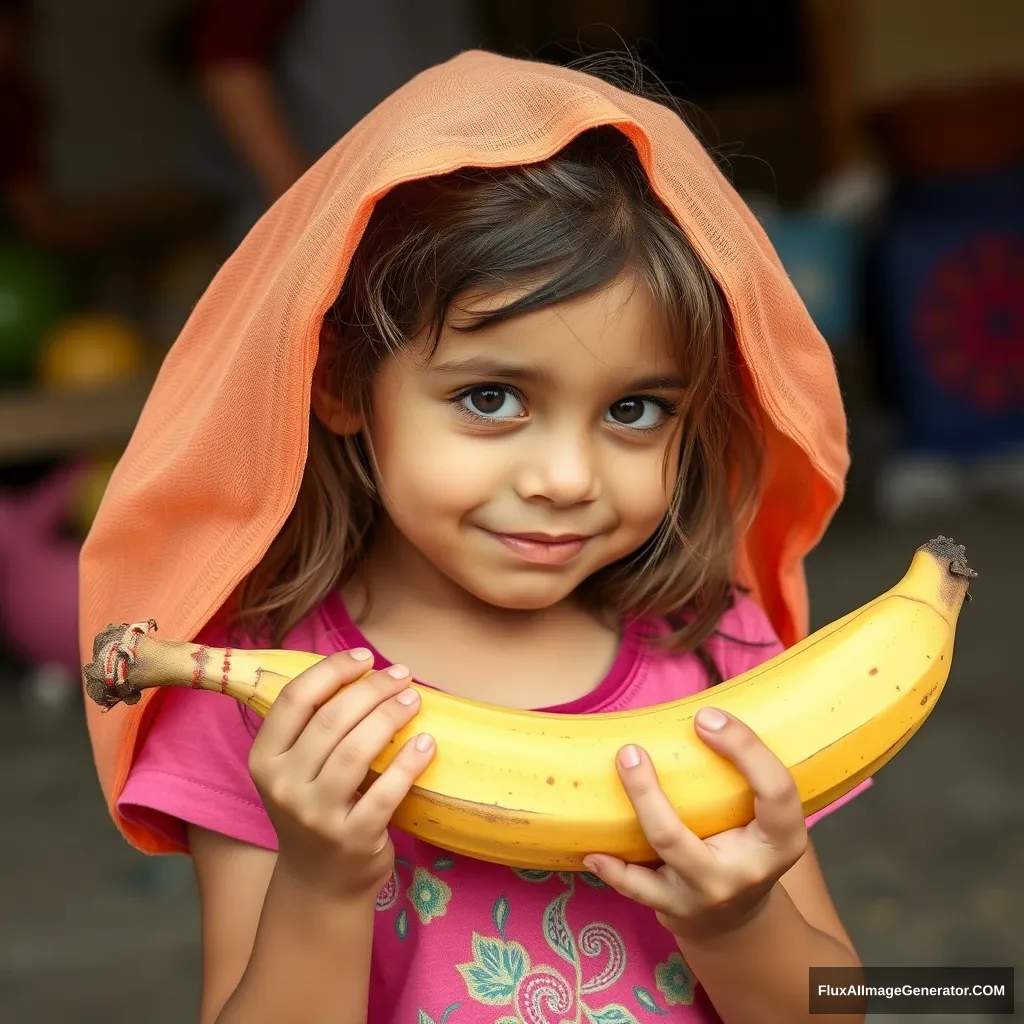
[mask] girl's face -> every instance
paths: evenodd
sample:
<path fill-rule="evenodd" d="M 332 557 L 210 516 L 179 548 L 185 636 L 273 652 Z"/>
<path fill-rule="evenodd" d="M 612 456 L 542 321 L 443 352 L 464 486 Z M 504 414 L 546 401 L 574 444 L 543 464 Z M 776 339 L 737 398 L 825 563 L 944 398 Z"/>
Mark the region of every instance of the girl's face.
<path fill-rule="evenodd" d="M 433 355 L 415 346 L 385 360 L 376 381 L 367 433 L 374 454 L 381 501 L 390 521 L 383 528 L 393 564 L 404 557 L 411 575 L 421 579 L 424 562 L 432 566 L 440 586 L 456 585 L 485 603 L 509 609 L 541 609 L 565 599 L 586 577 L 635 550 L 650 537 L 665 514 L 676 481 L 680 443 L 676 410 L 683 397 L 679 345 L 667 336 L 646 289 L 624 276 L 603 292 L 532 313 L 472 334 L 446 328 Z M 488 307 L 487 299 L 477 299 L 476 310 Z"/>

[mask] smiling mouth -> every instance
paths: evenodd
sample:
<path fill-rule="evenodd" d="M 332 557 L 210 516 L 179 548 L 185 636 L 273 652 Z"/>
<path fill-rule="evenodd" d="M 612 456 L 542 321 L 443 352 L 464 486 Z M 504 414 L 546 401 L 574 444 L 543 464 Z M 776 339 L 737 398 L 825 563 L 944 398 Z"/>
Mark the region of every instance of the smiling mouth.
<path fill-rule="evenodd" d="M 523 560 L 536 564 L 561 565 L 570 561 L 582 551 L 593 535 L 528 533 L 506 534 L 486 531 Z"/>
<path fill-rule="evenodd" d="M 497 536 L 507 537 L 518 540 L 531 541 L 548 544 L 560 544 L 590 539 L 590 535 L 565 533 L 556 535 L 538 532 L 531 533 L 498 533 Z"/>

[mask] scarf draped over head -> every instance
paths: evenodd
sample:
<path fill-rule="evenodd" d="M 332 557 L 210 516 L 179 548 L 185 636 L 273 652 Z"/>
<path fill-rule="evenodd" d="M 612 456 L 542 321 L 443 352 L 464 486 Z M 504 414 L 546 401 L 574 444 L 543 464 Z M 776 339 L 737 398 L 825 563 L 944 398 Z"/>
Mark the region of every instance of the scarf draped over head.
<path fill-rule="evenodd" d="M 217 273 L 167 355 L 81 552 L 80 647 L 83 666 L 92 660 L 93 638 L 110 624 L 156 620 L 161 639 L 191 640 L 257 565 L 293 508 L 304 469 L 311 388 L 322 318 L 336 297 L 376 199 L 401 182 L 472 166 L 498 167 L 542 161 L 590 127 L 613 124 L 632 141 L 654 190 L 676 219 L 718 283 L 729 306 L 753 399 L 766 415 L 767 449 L 759 510 L 737 553 L 737 576 L 765 610 L 784 643 L 792 644 L 810 629 L 803 557 L 816 545 L 841 499 L 848 462 L 846 424 L 832 357 L 757 221 L 675 111 L 579 71 L 470 50 L 415 77 L 361 120 L 268 210 Z M 105 711 L 87 700 L 87 719 L 98 775 L 111 817 L 130 843 L 150 853 L 170 849 L 163 837 L 121 818 L 114 808 L 161 691 L 147 689 L 137 703 Z"/>

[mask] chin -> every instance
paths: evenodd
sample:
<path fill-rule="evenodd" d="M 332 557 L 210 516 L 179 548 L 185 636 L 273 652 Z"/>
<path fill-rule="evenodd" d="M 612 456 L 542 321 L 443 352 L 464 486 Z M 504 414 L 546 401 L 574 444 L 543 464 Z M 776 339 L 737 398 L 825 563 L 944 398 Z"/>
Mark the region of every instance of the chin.
<path fill-rule="evenodd" d="M 491 585 L 478 587 L 462 583 L 463 587 L 483 602 L 502 609 L 524 611 L 537 611 L 557 605 L 571 594 L 575 588 L 576 584 L 569 586 L 562 582 L 536 580 L 534 581 L 513 583 L 506 587 L 498 588 Z"/>

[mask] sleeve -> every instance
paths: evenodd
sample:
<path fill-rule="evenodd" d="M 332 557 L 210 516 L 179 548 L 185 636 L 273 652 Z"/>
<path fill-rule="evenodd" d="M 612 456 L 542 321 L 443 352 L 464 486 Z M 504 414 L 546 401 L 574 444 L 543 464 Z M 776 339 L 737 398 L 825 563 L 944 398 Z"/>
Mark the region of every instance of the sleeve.
<path fill-rule="evenodd" d="M 269 65 L 290 21 L 300 8 L 302 0 L 206 0 L 197 11 L 191 35 L 190 48 L 193 65 L 201 69 L 223 62 L 236 60 Z"/>
<path fill-rule="evenodd" d="M 182 853 L 188 850 L 186 823 L 200 826 L 249 844 L 276 851 L 278 838 L 248 771 L 248 756 L 261 719 L 235 699 L 220 693 L 173 687 L 166 692 L 136 758 L 118 802 L 119 810 L 128 818 L 166 836 Z M 205 633 L 203 642 L 223 647 L 224 637 Z"/>
<path fill-rule="evenodd" d="M 734 607 L 724 616 L 716 634 L 708 643 L 708 649 L 720 669 L 723 679 L 730 679 L 759 665 L 780 653 L 785 649 L 775 632 L 765 612 L 752 599 L 737 591 Z M 846 804 L 873 784 L 870 776 L 844 795 L 807 817 L 806 821 L 808 828 Z"/>

